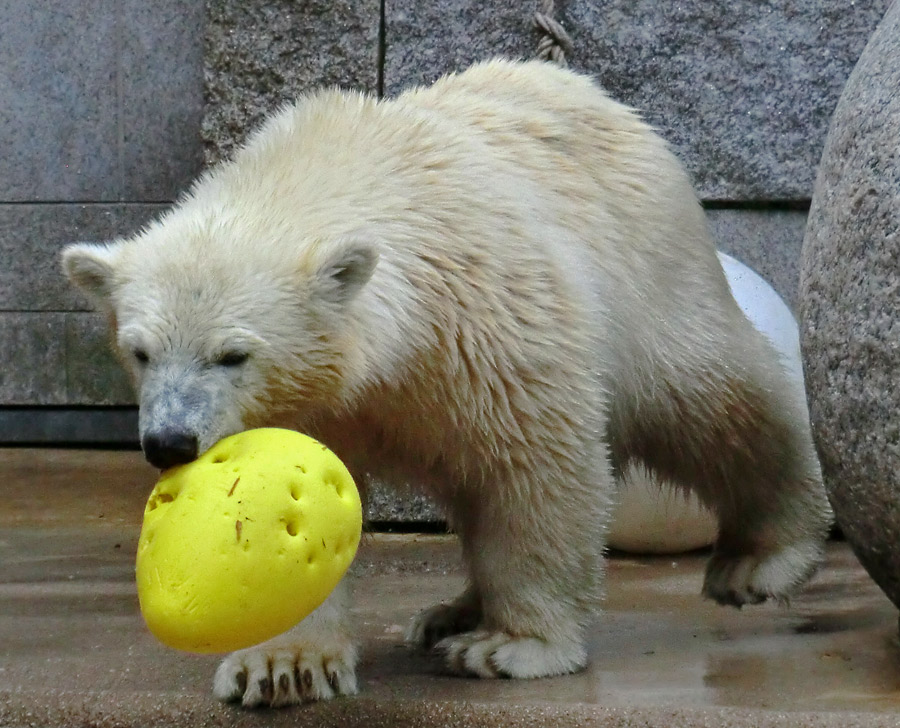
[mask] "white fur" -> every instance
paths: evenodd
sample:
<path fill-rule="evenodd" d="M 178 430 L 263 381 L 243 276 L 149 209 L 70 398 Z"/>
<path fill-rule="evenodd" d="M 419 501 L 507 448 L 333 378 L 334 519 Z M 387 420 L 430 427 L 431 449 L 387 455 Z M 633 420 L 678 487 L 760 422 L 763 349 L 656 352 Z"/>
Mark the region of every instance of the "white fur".
<path fill-rule="evenodd" d="M 71 277 L 114 313 L 121 351 L 141 391 L 142 433 L 190 433 L 204 449 L 230 431 L 265 424 L 291 425 L 324 439 L 356 473 L 387 473 L 421 485 L 443 504 L 461 539 L 472 585 L 456 603 L 425 613 L 410 630 L 411 640 L 427 646 L 439 640 L 452 670 L 482 676 L 534 677 L 578 670 L 586 664 L 583 630 L 595 613 L 602 591 L 602 548 L 615 471 L 636 459 L 681 488 L 692 489 L 719 517 L 720 537 L 704 590 L 726 604 L 782 596 L 807 578 L 819 558 L 830 516 L 808 427 L 770 344 L 750 326 L 731 297 L 689 180 L 662 140 L 630 110 L 613 101 L 588 79 L 546 64 L 497 61 L 385 102 L 338 90 L 315 93 L 272 117 L 229 162 L 209 171 L 174 210 L 136 236 L 108 248 L 70 247 L 63 260 Z M 265 646 L 227 661 L 216 681 L 216 694 L 253 704 L 329 696 L 325 689 L 273 696 L 250 685 L 238 690 L 235 664 L 254 678 L 302 656 L 335 654 L 325 634 L 335 622 L 314 620 L 297 647 Z M 250 357 L 238 366 L 223 366 L 223 354 L 245 350 Z"/>

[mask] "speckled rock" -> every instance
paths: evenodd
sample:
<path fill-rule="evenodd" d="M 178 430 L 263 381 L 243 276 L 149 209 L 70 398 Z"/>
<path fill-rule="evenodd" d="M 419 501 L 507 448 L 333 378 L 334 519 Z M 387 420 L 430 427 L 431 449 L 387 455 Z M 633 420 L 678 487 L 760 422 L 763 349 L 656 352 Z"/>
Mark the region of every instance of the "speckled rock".
<path fill-rule="evenodd" d="M 379 38 L 380 6 L 378 0 L 303 0 L 207 0 L 207 15 L 205 60 L 205 89 L 206 111 L 202 126 L 206 162 L 212 163 L 227 155 L 265 115 L 284 103 L 313 88 L 335 85 L 376 92 L 379 85 Z"/>
<path fill-rule="evenodd" d="M 848 2 L 844 0 L 765 0 L 657 2 L 653 0 L 618 0 L 600 3 L 583 0 L 564 4 L 563 20 L 569 25 L 576 48 L 574 64 L 594 71 L 614 96 L 644 111 L 646 119 L 660 129 L 686 164 L 704 200 L 772 200 L 809 199 L 829 119 L 845 80 L 891 0 Z"/>
<path fill-rule="evenodd" d="M 575 43 L 569 58 L 572 68 L 594 74 L 615 98 L 638 108 L 671 144 L 688 168 L 704 200 L 771 200 L 808 199 L 830 116 L 845 80 L 891 0 L 849 3 L 844 0 L 784 0 L 717 2 L 690 0 L 674 3 L 651 0 L 570 0 L 556 3 L 556 15 Z M 385 92 L 392 96 L 410 84 L 429 83 L 440 75 L 494 55 L 535 58 L 539 37 L 531 18 L 540 3 L 514 0 L 448 0 L 440 3 L 394 0 L 386 4 Z"/>
<path fill-rule="evenodd" d="M 833 119 L 817 180 L 801 260 L 801 332 L 812 418 L 827 485 L 838 522 L 865 567 L 894 603 L 900 606 L 900 354 L 900 93 L 900 2 L 894 3 L 868 44 L 843 93 Z"/>
<path fill-rule="evenodd" d="M 436 3 L 413 0 L 392 0 L 386 7 L 385 68 L 385 92 L 392 97 L 412 85 L 429 85 L 446 73 L 462 70 L 474 62 L 500 56 L 515 58 L 534 58 L 539 36 L 533 25 L 533 14 L 539 3 L 523 3 L 516 0 L 446 0 Z"/>

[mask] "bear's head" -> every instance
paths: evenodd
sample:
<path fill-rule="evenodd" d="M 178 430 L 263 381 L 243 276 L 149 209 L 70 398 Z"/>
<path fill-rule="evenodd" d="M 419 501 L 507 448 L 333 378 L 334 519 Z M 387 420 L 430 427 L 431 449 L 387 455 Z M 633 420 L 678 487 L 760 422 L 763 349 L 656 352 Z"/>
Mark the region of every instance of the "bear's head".
<path fill-rule="evenodd" d="M 379 259 L 375 244 L 355 233 L 297 242 L 250 237 L 219 219 L 204 224 L 175 213 L 130 239 L 109 244 L 77 243 L 64 248 L 63 267 L 70 280 L 111 316 L 118 354 L 133 378 L 139 396 L 141 444 L 148 460 L 161 469 L 192 460 L 224 436 L 268 422 L 283 408 L 337 406 L 353 387 L 358 352 L 360 299 Z"/>

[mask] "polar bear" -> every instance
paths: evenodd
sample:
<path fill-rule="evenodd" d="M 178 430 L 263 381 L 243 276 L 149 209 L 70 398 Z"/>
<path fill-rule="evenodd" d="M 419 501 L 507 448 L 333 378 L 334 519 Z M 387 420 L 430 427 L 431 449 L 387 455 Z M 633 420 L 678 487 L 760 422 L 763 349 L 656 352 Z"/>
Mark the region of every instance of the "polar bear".
<path fill-rule="evenodd" d="M 148 461 L 161 468 L 189 461 L 227 434 L 260 425 L 292 426 L 324 440 L 358 476 L 381 474 L 418 484 L 442 504 L 461 542 L 470 582 L 458 599 L 423 612 L 409 628 L 409 642 L 442 651 L 450 670 L 471 676 L 532 678 L 574 672 L 586 666 L 585 630 L 601 600 L 604 536 L 617 472 L 636 461 L 697 496 L 716 513 L 720 532 L 702 585 L 705 596 L 730 606 L 784 598 L 809 578 L 821 557 L 831 516 L 802 402 L 790 385 L 771 346 L 746 319 L 731 296 L 699 204 L 685 173 L 660 137 L 630 109 L 613 101 L 588 78 L 545 63 L 497 60 L 385 101 L 333 89 L 310 94 L 272 116 L 229 161 L 207 171 L 173 209 L 133 237 L 107 245 L 77 244 L 64 250 L 63 265 L 70 279 L 110 312 L 119 352 L 139 390 L 141 442 Z M 347 624 L 345 590 L 341 590 L 284 637 L 225 658 L 213 688 L 222 699 L 276 705 L 356 692 L 356 649 Z"/>

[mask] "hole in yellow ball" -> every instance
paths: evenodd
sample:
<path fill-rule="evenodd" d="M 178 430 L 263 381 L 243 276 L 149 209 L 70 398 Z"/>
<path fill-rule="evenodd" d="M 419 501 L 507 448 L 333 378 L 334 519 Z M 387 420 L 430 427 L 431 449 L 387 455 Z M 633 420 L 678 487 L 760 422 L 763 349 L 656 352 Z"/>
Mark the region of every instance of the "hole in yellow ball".
<path fill-rule="evenodd" d="M 333 472 L 329 472 L 324 475 L 324 481 L 334 489 L 338 497 L 342 499 L 344 488 L 339 475 Z"/>
<path fill-rule="evenodd" d="M 161 505 L 173 502 L 175 499 L 175 495 L 168 493 L 158 493 L 152 497 L 148 502 L 147 509 L 148 512 L 154 510 Z"/>
<path fill-rule="evenodd" d="M 286 531 L 290 536 L 295 537 L 299 534 L 300 530 L 300 526 L 297 519 L 291 519 L 286 522 Z"/>
<path fill-rule="evenodd" d="M 305 474 L 307 473 L 307 470 L 305 466 L 301 464 L 296 464 L 295 467 L 297 469 L 302 473 Z"/>
<path fill-rule="evenodd" d="M 302 487 L 298 484 L 295 483 L 291 485 L 291 489 L 290 493 L 293 500 L 298 501 L 301 499 L 302 491 Z"/>

